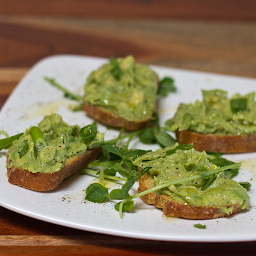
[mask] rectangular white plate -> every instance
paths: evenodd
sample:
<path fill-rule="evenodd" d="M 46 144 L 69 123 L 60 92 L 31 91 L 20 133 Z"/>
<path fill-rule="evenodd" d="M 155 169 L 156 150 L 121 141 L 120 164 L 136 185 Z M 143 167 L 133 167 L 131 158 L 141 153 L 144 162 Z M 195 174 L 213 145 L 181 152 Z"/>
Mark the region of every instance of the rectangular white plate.
<path fill-rule="evenodd" d="M 8 183 L 5 164 L 5 156 L 0 158 L 0 205 L 14 211 L 37 219 L 77 229 L 119 236 L 154 240 L 171 241 L 216 242 L 249 241 L 256 240 L 256 204 L 255 193 L 256 153 L 249 154 L 225 155 L 229 159 L 235 161 L 244 160 L 240 173 L 236 180 L 250 182 L 252 186 L 249 192 L 250 198 L 250 210 L 244 211 L 227 218 L 222 218 L 211 220 L 198 221 L 164 217 L 161 211 L 145 204 L 139 198 L 135 202 L 136 206 L 131 213 L 125 213 L 123 219 L 119 218 L 118 212 L 114 210 L 114 204 L 110 202 L 99 204 L 84 201 L 86 187 L 95 179 L 88 175 L 80 175 L 76 174 L 67 179 L 55 191 L 44 193 L 31 191 Z M 70 101 L 63 98 L 63 93 L 43 80 L 45 76 L 55 78 L 61 84 L 76 93 L 83 94 L 83 86 L 89 73 L 97 68 L 107 61 L 106 59 L 69 55 L 60 55 L 43 59 L 33 67 L 18 85 L 2 109 L 0 115 L 0 130 L 6 130 L 10 136 L 22 132 L 27 128 L 38 123 L 46 114 L 57 113 L 61 114 L 66 122 L 82 126 L 92 123 L 92 119 L 83 112 L 72 113 L 68 108 Z M 237 92 L 244 94 L 256 89 L 256 79 L 251 79 L 159 67 L 151 66 L 158 73 L 160 78 L 167 76 L 173 77 L 178 90 L 158 102 L 158 112 L 160 116 L 160 123 L 163 124 L 165 120 L 172 117 L 178 105 L 182 102 L 189 103 L 201 98 L 201 89 L 213 89 L 220 88 L 228 91 L 230 96 Z M 118 135 L 117 131 L 111 130 L 106 133 L 106 140 Z M 142 145 L 135 141 L 133 147 L 156 149 L 156 146 L 148 146 Z M 198 223 L 206 225 L 206 229 L 197 229 L 193 225 Z M 107 128 L 102 125 L 98 125 L 99 132 L 105 132 Z M 136 194 L 136 188 L 131 192 Z"/>

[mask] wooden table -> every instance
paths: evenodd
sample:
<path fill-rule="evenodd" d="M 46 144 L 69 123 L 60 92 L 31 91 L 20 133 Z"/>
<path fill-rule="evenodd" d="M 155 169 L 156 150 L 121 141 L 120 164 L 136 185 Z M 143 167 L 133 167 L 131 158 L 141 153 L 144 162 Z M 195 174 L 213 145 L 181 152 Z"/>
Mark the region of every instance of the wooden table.
<path fill-rule="evenodd" d="M 161 0 L 161 9 L 154 0 L 147 2 L 132 0 L 132 4 L 138 7 L 137 12 L 132 12 L 131 5 L 127 4 L 120 12 L 115 8 L 118 1 L 112 0 L 108 5 L 101 1 L 88 1 L 88 9 L 80 10 L 85 7 L 82 1 L 73 1 L 76 11 L 69 5 L 70 1 L 66 0 L 61 3 L 57 0 L 53 1 L 50 6 L 46 6 L 43 1 L 38 1 L 38 9 L 30 0 L 18 1 L 0 1 L 0 109 L 20 80 L 26 73 L 32 65 L 42 58 L 50 55 L 67 53 L 106 57 L 133 54 L 137 61 L 145 63 L 185 69 L 203 71 L 242 76 L 256 77 L 256 20 L 255 5 L 253 1 L 233 1 L 234 5 L 230 9 L 226 0 L 227 5 L 223 5 L 219 12 L 216 4 L 224 1 L 216 1 L 207 8 L 204 1 L 194 1 L 194 5 L 190 1 L 182 0 L 184 6 L 180 6 L 177 1 L 167 1 Z M 95 255 L 227 255 L 255 255 L 256 249 L 256 242 L 236 243 L 190 243 L 162 242 L 123 238 L 86 232 L 63 227 L 47 223 L 26 217 L 0 207 L 0 255 Z M 247 9 L 240 6 L 240 2 L 246 3 Z M 101 4 L 97 10 L 96 2 Z M 62 13 L 57 7 L 61 6 Z M 13 7 L 20 4 L 20 8 Z M 145 3 L 149 8 L 145 10 Z"/>

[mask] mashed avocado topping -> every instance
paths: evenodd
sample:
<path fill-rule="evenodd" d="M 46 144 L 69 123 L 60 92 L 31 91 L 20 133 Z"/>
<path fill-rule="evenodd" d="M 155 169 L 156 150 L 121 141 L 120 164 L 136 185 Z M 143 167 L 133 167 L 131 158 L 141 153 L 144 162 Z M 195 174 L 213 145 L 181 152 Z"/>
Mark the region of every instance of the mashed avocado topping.
<path fill-rule="evenodd" d="M 67 159 L 79 155 L 84 154 L 86 150 L 98 147 L 103 141 L 105 135 L 97 133 L 93 139 L 85 140 L 80 136 L 80 132 L 81 128 L 77 125 L 71 126 L 62 120 L 61 116 L 57 114 L 53 114 L 44 117 L 44 118 L 38 125 L 38 127 L 41 131 L 46 144 L 42 149 L 37 149 L 31 135 L 31 131 L 32 127 L 26 130 L 24 134 L 20 136 L 18 140 L 13 141 L 12 146 L 8 149 L 9 160 L 11 160 L 8 165 L 9 168 L 13 166 L 23 169 L 28 170 L 33 173 L 41 172 L 42 173 L 50 173 L 57 172 L 63 168 Z M 24 145 L 28 147 L 25 153 L 21 155 L 20 152 L 24 149 Z"/>
<path fill-rule="evenodd" d="M 222 211 L 231 212 L 229 208 L 225 207 L 228 205 L 238 204 L 243 209 L 249 209 L 249 197 L 245 188 L 237 182 L 226 177 L 223 171 L 214 175 L 213 179 L 209 186 L 205 187 L 205 183 L 208 179 L 201 178 L 170 186 L 156 192 L 156 193 L 169 195 L 173 199 L 180 203 L 187 205 L 202 206 L 220 206 Z M 206 152 L 198 152 L 193 148 L 186 150 L 177 149 L 174 153 L 170 154 L 177 145 L 177 144 L 172 147 L 168 147 L 164 149 L 159 149 L 154 152 L 150 152 L 137 158 L 132 163 L 140 168 L 151 167 L 149 174 L 153 177 L 156 186 L 169 182 L 200 174 L 204 171 L 217 169 L 219 167 L 208 160 Z"/>
<path fill-rule="evenodd" d="M 193 104 L 181 104 L 174 118 L 174 124 L 171 128 L 172 131 L 179 130 L 179 131 L 188 130 L 203 134 L 237 135 L 242 135 L 251 134 L 256 132 L 256 111 L 255 92 L 252 92 L 244 96 L 237 94 L 233 95 L 231 99 L 227 98 L 227 92 L 225 91 L 216 89 L 208 91 L 202 90 L 203 101 L 197 101 Z"/>
<path fill-rule="evenodd" d="M 135 64 L 134 58 L 130 55 L 125 58 L 120 58 L 116 59 L 116 67 L 113 67 L 113 63 L 110 62 L 102 66 L 97 70 L 92 72 L 88 78 L 85 87 L 85 95 L 84 100 L 88 103 L 103 108 L 108 111 L 125 119 L 133 121 L 147 119 L 151 117 L 155 107 L 155 104 L 157 89 L 156 83 L 158 79 L 157 74 L 145 65 L 139 64 Z M 119 73 L 114 73 L 112 68 L 118 68 Z"/>

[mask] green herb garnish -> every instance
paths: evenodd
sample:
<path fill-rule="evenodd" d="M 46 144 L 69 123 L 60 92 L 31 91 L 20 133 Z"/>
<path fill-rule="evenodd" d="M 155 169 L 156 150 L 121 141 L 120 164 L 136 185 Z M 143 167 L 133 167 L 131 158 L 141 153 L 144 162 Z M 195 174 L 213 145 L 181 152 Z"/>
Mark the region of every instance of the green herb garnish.
<path fill-rule="evenodd" d="M 0 151 L 4 149 L 8 149 L 12 144 L 14 140 L 18 139 L 23 133 L 22 133 L 6 138 L 0 140 Z"/>
<path fill-rule="evenodd" d="M 135 172 L 137 171 L 132 171 L 128 177 L 127 176 L 127 180 L 124 185 L 123 185 L 121 189 L 115 189 L 110 192 L 109 197 L 110 199 L 115 200 L 119 200 L 126 199 L 131 197 L 128 193 L 133 186 L 136 180 L 137 173 Z"/>
<path fill-rule="evenodd" d="M 166 151 L 166 155 L 170 155 L 174 153 L 178 150 L 189 150 L 193 148 L 193 144 L 182 144 L 184 145 L 179 145 L 177 146 L 173 149 Z"/>
<path fill-rule="evenodd" d="M 174 79 L 173 79 L 169 77 L 166 77 L 164 78 L 159 82 L 158 93 L 157 92 L 158 95 L 163 97 L 167 96 L 169 92 L 176 92 L 177 89 L 176 88 L 174 84 Z"/>
<path fill-rule="evenodd" d="M 102 185 L 98 183 L 92 183 L 86 190 L 86 195 L 85 199 L 92 202 L 96 203 L 100 203 L 104 201 L 108 196 L 108 189 Z"/>
<path fill-rule="evenodd" d="M 221 157 L 218 155 L 216 155 L 216 158 L 214 154 L 209 155 L 209 153 L 207 156 L 210 161 L 214 164 L 221 167 L 224 166 L 230 165 L 235 163 L 234 162 Z M 229 178 L 230 179 L 234 178 L 238 173 L 239 169 L 237 168 L 233 168 L 235 169 L 231 169 L 225 170 L 225 176 Z"/>
<path fill-rule="evenodd" d="M 83 110 L 83 103 L 79 103 L 81 104 L 72 105 L 68 105 L 70 106 L 68 107 L 71 111 L 76 112 Z"/>
<path fill-rule="evenodd" d="M 155 137 L 158 143 L 163 147 L 173 146 L 177 141 L 169 134 L 165 131 L 160 131 L 155 134 Z"/>
<path fill-rule="evenodd" d="M 56 82 L 54 78 L 43 77 L 45 78 L 44 79 L 52 85 L 64 92 L 64 97 L 74 100 L 78 101 L 82 101 L 83 99 L 83 97 L 79 95 L 75 94 L 74 94 L 65 88 L 61 85 Z"/>
<path fill-rule="evenodd" d="M 190 181 L 198 179 L 203 179 L 203 184 L 202 189 L 207 188 L 216 177 L 216 173 L 222 172 L 226 170 L 230 170 L 241 167 L 241 163 L 235 163 L 230 165 L 217 168 L 218 169 L 210 170 L 207 169 L 203 166 L 199 166 L 197 170 L 202 173 L 174 181 L 167 182 L 163 184 L 154 187 L 150 189 L 134 195 L 130 195 L 129 192 L 133 186 L 136 180 L 141 177 L 151 169 L 151 167 L 147 167 L 141 170 L 135 171 L 135 167 L 132 162 L 132 158 L 133 159 L 148 152 L 144 150 L 129 150 L 126 148 L 118 147 L 110 144 L 106 144 L 102 146 L 104 150 L 119 157 L 117 161 L 110 161 L 102 162 L 98 161 L 90 166 L 99 166 L 102 170 L 99 172 L 94 171 L 95 174 L 101 175 L 105 178 L 115 180 L 124 179 L 125 181 L 124 185 L 120 189 L 116 189 L 112 190 L 109 194 L 105 190 L 101 192 L 102 186 L 96 186 L 92 183 L 90 186 L 92 190 L 94 187 L 93 193 L 97 195 L 97 199 L 93 198 L 94 201 L 98 200 L 101 203 L 103 198 L 108 198 L 111 200 L 122 200 L 115 205 L 115 209 L 119 212 L 120 218 L 122 218 L 122 213 L 131 210 L 134 204 L 133 200 L 137 198 L 145 195 L 151 192 L 156 192 L 173 185 L 181 184 Z M 178 149 L 183 150 L 188 150 L 193 148 L 193 144 L 177 145 L 173 150 L 166 151 L 166 154 L 169 155 L 175 153 Z M 117 173 L 124 177 L 123 178 L 114 176 Z M 90 201 L 91 200 L 89 194 L 87 194 L 86 199 Z M 85 172 L 92 173 L 93 171 L 87 170 Z M 110 175 L 106 175 L 109 173 Z"/>
<path fill-rule="evenodd" d="M 237 99 L 232 99 L 230 102 L 230 106 L 232 113 L 236 113 L 240 111 L 243 111 L 247 109 L 247 99 L 243 98 L 235 98 Z"/>
<path fill-rule="evenodd" d="M 90 140 L 94 139 L 97 134 L 97 127 L 95 121 L 93 124 L 85 126 L 86 127 L 81 128 L 80 133 L 80 137 L 85 140 Z"/>
<path fill-rule="evenodd" d="M 151 128 L 147 128 L 147 129 L 143 131 L 141 135 L 140 134 L 139 139 L 142 143 L 147 144 L 152 144 L 156 142 L 155 134 L 154 133 L 152 129 Z"/>
<path fill-rule="evenodd" d="M 22 158 L 22 156 L 24 156 L 27 152 L 29 149 L 29 145 L 27 141 L 25 140 L 23 141 L 24 145 L 22 149 L 21 149 L 19 153 L 19 157 Z"/>
<path fill-rule="evenodd" d="M 122 70 L 116 58 L 111 57 L 110 60 L 111 67 L 111 71 L 110 71 L 113 76 L 117 79 L 119 79 L 120 78 L 122 74 Z"/>
<path fill-rule="evenodd" d="M 203 225 L 199 223 L 198 224 L 194 224 L 194 227 L 197 228 L 202 229 L 206 229 L 206 225 Z"/>
<path fill-rule="evenodd" d="M 9 137 L 8 133 L 6 131 L 2 130 L 0 130 L 0 136 L 1 134 L 4 135 L 6 138 Z"/>
<path fill-rule="evenodd" d="M 47 146 L 47 144 L 43 136 L 43 134 L 39 127 L 35 126 L 32 126 L 30 130 L 30 134 L 34 143 L 35 147 L 37 150 L 41 150 L 43 148 Z"/>
<path fill-rule="evenodd" d="M 248 182 L 240 182 L 238 183 L 246 189 L 249 190 L 249 189 L 251 186 L 252 185 Z"/>

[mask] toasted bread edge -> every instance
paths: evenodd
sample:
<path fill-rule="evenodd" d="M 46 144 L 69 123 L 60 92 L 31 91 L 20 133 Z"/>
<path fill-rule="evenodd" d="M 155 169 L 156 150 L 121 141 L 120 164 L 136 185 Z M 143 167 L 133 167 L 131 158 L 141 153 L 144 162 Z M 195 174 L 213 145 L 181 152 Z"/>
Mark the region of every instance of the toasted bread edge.
<path fill-rule="evenodd" d="M 174 200 L 172 200 L 170 196 L 161 194 L 159 195 L 153 192 L 152 192 L 140 197 L 146 204 L 153 205 L 162 210 L 163 213 L 168 217 L 179 217 L 187 219 L 213 219 L 228 216 L 228 214 L 220 210 L 223 207 L 228 207 L 231 211 L 229 215 L 237 213 L 240 209 L 239 204 L 229 205 L 225 205 L 221 207 L 207 206 L 201 206 L 185 205 L 178 202 Z M 139 183 L 138 192 L 142 192 L 151 188 L 155 186 L 154 184 L 154 180 L 149 174 L 145 174 L 140 178 Z"/>
<path fill-rule="evenodd" d="M 60 171 L 52 173 L 33 173 L 27 170 L 21 169 L 14 166 L 9 168 L 7 167 L 7 173 L 8 180 L 11 184 L 20 186 L 30 190 L 39 191 L 49 191 L 54 189 L 58 187 L 61 182 L 66 178 L 73 174 L 77 171 L 91 162 L 98 158 L 101 152 L 101 148 L 96 148 L 98 149 L 93 149 L 87 150 L 85 154 L 77 156 L 71 158 L 66 160 L 65 166 Z M 8 166 L 9 161 L 8 153 L 6 162 Z"/>

